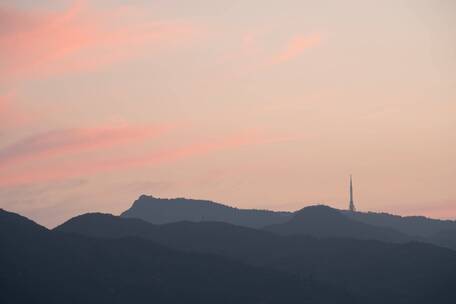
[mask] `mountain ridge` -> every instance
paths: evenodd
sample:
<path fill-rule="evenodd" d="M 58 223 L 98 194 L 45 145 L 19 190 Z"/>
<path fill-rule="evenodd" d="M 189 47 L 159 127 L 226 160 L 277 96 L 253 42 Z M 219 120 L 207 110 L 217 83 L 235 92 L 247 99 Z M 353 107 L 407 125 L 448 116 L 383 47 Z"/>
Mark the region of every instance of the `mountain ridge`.
<path fill-rule="evenodd" d="M 133 204 L 130 208 L 120 214 L 121 217 L 131 217 L 140 218 L 156 224 L 161 224 L 185 220 L 192 221 L 222 221 L 243 226 L 257 228 L 267 225 L 272 222 L 277 223 L 285 221 L 292 213 L 286 212 L 278 212 L 266 210 L 254 209 L 241 209 L 207 200 L 198 200 L 182 198 L 174 198 L 170 199 L 158 198 L 151 196 L 141 195 Z"/>
<path fill-rule="evenodd" d="M 303 208 L 295 212 L 290 220 L 284 223 L 271 225 L 263 228 L 266 230 L 277 233 L 286 235 L 297 234 L 305 234 L 320 237 L 347 237 L 359 239 L 371 239 L 383 241 L 400 242 L 411 241 L 412 238 L 393 229 L 375 226 L 353 220 L 347 217 L 339 210 L 330 207 L 325 205 L 316 205 Z"/>
<path fill-rule="evenodd" d="M 205 221 L 219 221 L 241 226 L 259 229 L 272 229 L 271 226 L 285 224 L 294 218 L 301 211 L 289 212 L 235 208 L 207 200 L 195 200 L 183 198 L 168 199 L 158 198 L 152 196 L 142 195 L 132 204 L 132 207 L 121 213 L 121 217 L 139 218 L 155 224 L 163 224 L 184 221 L 200 222 Z M 335 228 L 333 234 L 326 234 L 326 236 L 336 236 L 359 237 L 365 239 L 370 238 L 389 241 L 403 241 L 414 240 L 432 243 L 456 249 L 456 231 L 456 221 L 433 219 L 425 217 L 405 217 L 393 215 L 387 213 L 361 212 L 354 212 L 327 207 L 337 211 L 348 219 L 360 224 L 352 224 L 358 227 L 358 231 L 351 235 L 345 235 Z M 312 235 L 318 236 L 322 231 L 313 231 Z M 366 227 L 373 234 L 362 232 Z M 301 208 L 302 210 L 312 206 Z M 294 233 L 303 233 L 298 231 Z"/>
<path fill-rule="evenodd" d="M 456 228 L 456 220 L 446 220 L 438 219 L 422 216 L 402 216 L 384 212 L 360 211 L 353 212 L 348 210 L 332 208 L 338 210 L 348 216 L 362 222 L 379 226 L 386 226 L 394 228 L 406 234 L 423 236 L 430 235 L 441 230 L 451 228 Z M 280 215 L 279 222 L 284 222 L 292 217 L 294 213 L 300 210 L 292 211 L 275 211 L 264 209 L 248 209 L 238 208 L 209 200 L 191 199 L 182 197 L 176 198 L 161 198 L 143 194 L 138 199 L 133 202 L 132 206 L 120 214 L 120 216 L 142 218 L 136 214 L 136 204 L 143 205 L 158 203 L 165 207 L 167 203 L 179 202 L 180 205 L 193 205 L 196 203 L 202 203 L 208 206 L 215 206 L 238 212 L 249 211 L 270 214 Z M 411 228 L 407 228 L 407 225 L 417 225 L 421 223 L 425 226 L 433 225 L 438 228 L 418 229 L 418 233 Z M 381 222 L 381 218 L 387 218 L 395 220 L 398 222 L 404 221 L 408 223 L 402 225 L 398 224 L 397 227 L 390 224 Z M 214 220 L 209 217 L 205 218 L 200 214 L 191 219 L 186 219 L 191 221 Z M 183 217 L 179 220 L 185 220 Z M 154 220 L 148 220 L 150 223 Z M 325 205 L 323 204 L 314 204 L 317 205 Z M 175 219 L 172 221 L 179 221 Z M 166 222 L 159 222 L 161 224 Z M 309 205 L 309 207 L 314 205 Z"/>
<path fill-rule="evenodd" d="M 186 252 L 167 247 L 136 236 L 124 236 L 117 238 L 98 238 L 61 231 L 43 229 L 25 218 L 12 213 L 0 211 L 0 270 L 0 303 L 148 303 L 153 302 L 170 304 L 185 303 L 297 303 L 301 302 L 330 303 L 340 297 L 344 303 L 357 302 L 355 298 L 349 295 L 345 291 L 276 270 L 248 265 L 228 258 L 207 253 Z M 91 219 L 113 219 L 109 215 L 91 214 Z M 30 238 L 30 232 L 33 228 L 40 238 Z M 27 226 L 26 232 L 17 228 Z"/>
<path fill-rule="evenodd" d="M 396 298 L 404 297 L 403 301 L 418 303 L 425 294 L 421 293 L 426 291 L 436 295 L 449 291 L 441 290 L 433 275 L 438 274 L 442 277 L 442 283 L 447 282 L 443 279 L 453 275 L 456 268 L 456 251 L 438 247 L 434 245 L 414 242 L 396 244 L 372 240 L 359 240 L 347 238 L 318 238 L 301 235 L 282 236 L 266 231 L 219 222 L 179 222 L 157 225 L 141 222 L 142 227 L 138 230 L 135 223 L 129 219 L 118 217 L 109 217 L 110 224 L 106 225 L 104 220 L 97 221 L 101 224 L 87 231 L 83 215 L 62 225 L 58 228 L 67 233 L 84 233 L 91 236 L 100 235 L 113 238 L 130 234 L 184 251 L 209 253 L 229 257 L 248 264 L 284 271 L 303 277 L 313 278 L 337 286 L 343 286 L 366 302 L 373 303 L 401 303 L 401 301 L 395 302 Z M 114 222 L 123 227 L 120 231 L 112 228 Z M 435 282 L 436 287 L 422 287 Z M 402 294 L 406 291 L 413 294 L 406 296 Z M 378 301 L 371 296 L 379 294 Z M 133 222 L 133 228 L 128 224 Z"/>

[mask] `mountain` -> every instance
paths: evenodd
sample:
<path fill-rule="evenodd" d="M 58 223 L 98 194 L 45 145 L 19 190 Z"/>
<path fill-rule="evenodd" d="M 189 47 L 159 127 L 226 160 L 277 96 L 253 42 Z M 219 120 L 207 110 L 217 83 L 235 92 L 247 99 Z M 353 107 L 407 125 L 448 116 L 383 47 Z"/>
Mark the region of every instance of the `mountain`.
<path fill-rule="evenodd" d="M 278 212 L 263 210 L 238 209 L 210 201 L 180 198 L 172 199 L 155 198 L 151 196 L 141 195 L 130 208 L 120 215 L 125 218 L 137 218 L 156 224 L 162 224 L 183 221 L 201 222 L 206 221 L 218 221 L 251 228 L 261 228 L 283 234 L 289 234 L 302 233 L 322 237 L 348 237 L 360 239 L 369 239 L 385 241 L 400 242 L 415 240 L 435 244 L 449 248 L 456 249 L 456 244 L 454 240 L 456 236 L 456 221 L 432 219 L 418 216 L 410 217 L 403 217 L 384 213 L 362 212 L 353 212 L 331 208 L 326 206 L 311 206 L 295 212 Z"/>
<path fill-rule="evenodd" d="M 347 294 L 336 289 L 283 272 L 249 265 L 228 258 L 207 254 L 185 252 L 163 246 L 146 239 L 134 237 L 106 238 L 97 238 L 48 230 L 19 215 L 0 210 L 0 303 L 208 303 L 332 303 L 340 299 L 342 303 L 350 303 L 357 300 Z"/>
<path fill-rule="evenodd" d="M 421 216 L 407 216 L 403 217 L 386 213 L 362 212 L 356 212 L 342 211 L 346 216 L 357 221 L 376 226 L 383 227 L 388 227 L 409 235 L 414 236 L 428 237 L 438 233 L 441 231 L 455 229 L 456 231 L 456 221 L 448 220 L 441 220 L 428 218 Z"/>
<path fill-rule="evenodd" d="M 456 229 L 445 229 L 447 230 L 442 230 L 436 233 L 435 233 L 427 238 L 428 242 L 439 245 L 445 247 L 451 248 L 456 250 Z"/>
<path fill-rule="evenodd" d="M 210 201 L 202 200 L 197 200 L 181 198 L 169 199 L 156 198 L 152 196 L 141 195 L 133 204 L 130 208 L 121 214 L 122 217 L 139 218 L 155 224 L 161 224 L 180 221 L 219 221 L 247 227 L 257 228 L 273 224 L 285 222 L 291 216 L 291 212 L 276 212 L 264 210 L 238 209 Z"/>
<path fill-rule="evenodd" d="M 301 234 L 309 235 L 319 237 L 343 237 L 370 240 L 376 240 L 398 242 L 403 242 L 413 240 L 409 236 L 389 228 L 377 227 L 353 220 L 346 216 L 340 211 L 324 205 L 317 205 L 304 208 L 294 213 L 293 217 L 287 222 L 268 226 L 264 228 L 265 230 L 284 235 Z"/>
<path fill-rule="evenodd" d="M 315 238 L 301 235 L 281 236 L 270 232 L 218 222 L 179 222 L 161 225 L 154 225 L 141 220 L 125 218 L 101 214 L 87 214 L 73 218 L 55 229 L 58 231 L 107 238 L 114 238 L 132 236 L 150 240 L 168 247 L 189 252 L 216 254 L 254 266 L 284 271 L 299 277 L 323 282 L 347 291 L 365 303 L 452 303 L 451 299 L 456 296 L 456 290 L 451 286 L 456 280 L 456 252 L 423 243 L 411 243 L 399 244 L 343 238 Z"/>

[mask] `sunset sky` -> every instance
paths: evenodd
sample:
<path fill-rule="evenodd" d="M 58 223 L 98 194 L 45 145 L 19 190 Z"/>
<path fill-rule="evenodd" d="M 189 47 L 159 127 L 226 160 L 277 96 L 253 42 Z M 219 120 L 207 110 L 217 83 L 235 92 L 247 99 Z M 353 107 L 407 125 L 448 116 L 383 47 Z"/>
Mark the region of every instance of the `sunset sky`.
<path fill-rule="evenodd" d="M 296 0 L 278 1 L 143 0 L 123 1 L 1 0 L 0 5 L 0 208 L 21 213 L 50 228 L 79 213 L 99 211 L 117 214 L 128 208 L 139 195 L 148 194 L 160 197 L 183 197 L 209 199 L 241 208 L 296 210 L 315 203 L 323 203 L 339 208 L 348 207 L 348 175 L 353 174 L 355 203 L 360 211 L 382 211 L 404 215 L 419 215 L 456 219 L 456 4 L 453 0 L 317 1 Z"/>

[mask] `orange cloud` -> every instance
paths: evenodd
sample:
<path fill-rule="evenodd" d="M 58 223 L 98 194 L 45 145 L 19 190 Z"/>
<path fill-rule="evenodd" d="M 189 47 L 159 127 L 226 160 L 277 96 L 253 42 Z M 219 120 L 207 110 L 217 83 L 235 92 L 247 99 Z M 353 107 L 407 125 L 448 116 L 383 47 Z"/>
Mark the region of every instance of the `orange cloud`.
<path fill-rule="evenodd" d="M 118 125 L 105 125 L 89 128 L 79 128 L 60 130 L 56 130 L 34 135 L 24 139 L 12 145 L 0 150 L 0 168 L 10 166 L 24 161 L 40 159 L 46 159 L 54 156 L 72 154 L 88 150 L 99 149 L 156 136 L 162 133 L 169 127 L 165 126 L 140 126 Z"/>
<path fill-rule="evenodd" d="M 254 134 L 248 134 L 240 134 L 214 141 L 203 142 L 191 144 L 180 148 L 166 149 L 156 152 L 145 154 L 141 156 L 97 161 L 86 160 L 76 163 L 67 162 L 56 166 L 18 172 L 0 174 L 0 186 L 5 187 L 15 186 L 25 184 L 46 182 L 91 175 L 119 170 L 123 170 L 147 166 L 158 165 L 196 155 L 200 155 L 209 153 L 213 151 L 231 148 L 248 144 L 259 143 L 266 141 Z"/>
<path fill-rule="evenodd" d="M 294 37 L 290 39 L 284 50 L 279 53 L 273 58 L 272 62 L 275 64 L 286 62 L 293 59 L 297 57 L 305 50 L 316 46 L 320 44 L 321 40 L 321 36 L 318 34 L 313 34 L 315 35 L 305 36 L 299 35 Z"/>
<path fill-rule="evenodd" d="M 2 20 L 2 29 L 0 29 L 0 47 L 2 51 L 0 77 L 4 79 L 47 75 L 52 74 L 95 69 L 105 65 L 137 55 L 145 47 L 157 48 L 181 41 L 191 36 L 194 32 L 194 28 L 190 25 L 176 22 L 150 21 L 140 12 L 131 7 L 123 6 L 119 8 L 102 11 L 92 8 L 84 1 L 76 1 L 68 8 L 61 12 L 31 11 L 26 12 L 9 7 L 0 7 L 0 20 Z"/>

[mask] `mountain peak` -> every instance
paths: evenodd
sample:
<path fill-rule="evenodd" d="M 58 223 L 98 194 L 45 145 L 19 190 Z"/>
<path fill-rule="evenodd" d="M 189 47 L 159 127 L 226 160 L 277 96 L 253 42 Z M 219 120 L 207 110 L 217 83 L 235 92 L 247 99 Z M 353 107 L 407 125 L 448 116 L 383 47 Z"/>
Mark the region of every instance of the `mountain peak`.
<path fill-rule="evenodd" d="M 1 209 L 0 210 L 0 236 L 7 237 L 14 237 L 20 234 L 25 236 L 26 235 L 30 236 L 41 233 L 48 230 L 48 229 L 21 215 Z M 12 230 L 16 234 L 10 234 Z"/>
<path fill-rule="evenodd" d="M 136 234 L 148 228 L 152 224 L 149 224 L 140 219 L 130 218 L 121 218 L 111 214 L 97 213 L 87 213 L 72 218 L 54 229 L 56 231 L 60 231 L 69 233 L 86 234 L 93 231 L 97 231 L 92 235 L 98 237 L 109 237 L 113 235 L 118 235 L 125 234 L 126 230 L 132 231 Z"/>
<path fill-rule="evenodd" d="M 296 212 L 292 218 L 287 222 L 266 227 L 266 230 L 280 234 L 303 234 L 321 237 L 348 237 L 358 239 L 372 239 L 388 241 L 403 241 L 408 239 L 408 237 L 399 232 L 392 229 L 373 226 L 365 223 L 359 222 L 346 216 L 343 212 L 325 205 L 317 205 L 304 208 Z"/>
<path fill-rule="evenodd" d="M 305 207 L 295 212 L 291 220 L 293 222 L 301 222 L 299 221 L 313 222 L 323 224 L 333 224 L 336 222 L 347 221 L 347 218 L 337 209 L 325 205 L 319 204 L 321 205 L 316 205 Z"/>
<path fill-rule="evenodd" d="M 315 205 L 307 206 L 295 212 L 295 215 L 310 213 L 318 213 L 325 214 L 329 213 L 334 214 L 340 214 L 340 210 L 336 209 L 324 204 L 319 204 Z"/>

